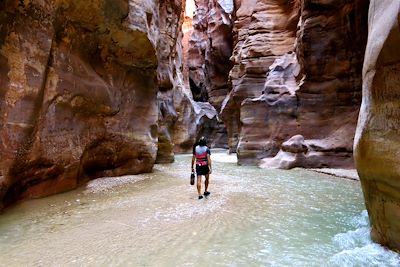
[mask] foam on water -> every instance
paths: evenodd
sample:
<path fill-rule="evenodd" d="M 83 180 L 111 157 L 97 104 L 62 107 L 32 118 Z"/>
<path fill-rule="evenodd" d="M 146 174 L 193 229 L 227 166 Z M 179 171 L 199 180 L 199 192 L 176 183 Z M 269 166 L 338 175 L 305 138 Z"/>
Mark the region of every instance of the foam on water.
<path fill-rule="evenodd" d="M 370 227 L 368 221 L 368 215 L 366 209 L 359 216 L 352 218 L 351 223 L 356 229 L 341 233 L 336 234 L 333 239 L 333 244 L 342 250 L 331 257 L 330 261 L 331 265 L 344 266 L 400 266 L 400 255 L 381 246 L 373 242 L 370 237 Z"/>

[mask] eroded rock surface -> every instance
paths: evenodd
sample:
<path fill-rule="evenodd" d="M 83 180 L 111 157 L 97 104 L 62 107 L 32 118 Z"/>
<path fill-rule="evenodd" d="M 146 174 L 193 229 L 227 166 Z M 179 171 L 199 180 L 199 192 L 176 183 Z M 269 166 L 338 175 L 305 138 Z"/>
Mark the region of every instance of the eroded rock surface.
<path fill-rule="evenodd" d="M 240 117 L 242 101 L 248 98 L 256 97 L 260 96 L 265 84 L 266 73 L 270 65 L 274 62 L 276 58 L 292 50 L 293 52 L 300 7 L 297 1 L 270 1 L 252 0 L 250 1 L 236 1 L 236 18 L 233 29 L 234 35 L 234 48 L 232 57 L 233 67 L 230 73 L 230 77 L 232 84 L 232 89 L 222 104 L 221 116 L 228 130 L 228 142 L 231 151 L 236 151 L 237 146 L 241 129 Z M 246 132 L 241 136 L 246 136 Z"/>
<path fill-rule="evenodd" d="M 378 242 L 393 249 L 400 250 L 400 172 L 399 165 L 400 137 L 399 133 L 400 125 L 400 22 L 400 2 L 393 0 L 384 1 L 374 0 L 370 4 L 369 17 L 369 34 L 363 70 L 363 95 L 354 147 L 355 161 L 362 185 L 366 204 L 372 228 L 371 233 L 373 239 Z"/>
<path fill-rule="evenodd" d="M 157 98 L 159 110 L 158 117 L 158 148 L 156 162 L 161 163 L 174 162 L 174 150 L 173 152 L 174 143 L 173 128 L 178 116 L 175 109 L 174 100 L 174 94 L 182 93 L 183 81 L 181 68 L 182 64 L 182 39 L 183 37 L 181 27 L 184 19 L 182 1 L 160 1 L 160 8 L 159 29 L 160 35 L 157 52 L 158 58 L 158 67 L 157 71 L 159 92 L 158 91 Z"/>
<path fill-rule="evenodd" d="M 195 0 L 196 6 L 196 11 L 193 20 L 193 31 L 190 39 L 188 57 L 189 77 L 190 87 L 195 101 L 210 102 L 219 112 L 222 102 L 230 89 L 230 85 L 228 81 L 228 75 L 231 68 L 230 58 L 232 54 L 232 47 L 233 43 L 232 36 L 232 20 L 233 4 L 232 0 L 228 1 L 206 0 Z"/>
<path fill-rule="evenodd" d="M 179 1 L 171 2 L 166 1 L 161 3 L 160 27 L 161 37 L 158 49 L 159 61 L 158 71 L 159 83 L 158 101 L 159 109 L 159 122 L 158 149 L 156 163 L 166 163 L 174 161 L 174 153 L 191 153 L 193 145 L 202 135 L 206 136 L 209 140 L 209 145 L 212 147 L 226 143 L 226 133 L 222 123 L 218 118 L 216 109 L 209 102 L 199 102 L 193 101 L 192 93 L 189 88 L 189 69 L 187 64 L 182 64 L 182 60 L 189 60 L 191 46 L 189 44 L 193 31 L 188 28 L 192 25 L 192 21 L 190 17 L 177 16 L 178 11 L 183 3 Z M 183 24 L 183 30 L 179 27 Z M 171 17 L 170 14 L 176 14 Z"/>
<path fill-rule="evenodd" d="M 1 178 L 0 199 L 2 204 L 8 204 L 20 198 L 43 196 L 71 189 L 85 181 L 94 177 L 150 172 L 157 154 L 157 127 L 158 111 L 156 98 L 158 87 L 169 87 L 168 79 L 163 79 L 168 71 L 157 71 L 158 55 L 160 8 L 157 1 L 118 0 L 90 1 L 2 1 L 0 17 L 1 32 L 0 37 L 0 112 L 0 146 Z M 157 72 L 162 79 L 157 85 Z"/>
<path fill-rule="evenodd" d="M 257 164 L 261 158 L 274 157 L 281 148 L 281 144 L 299 133 L 313 149 L 317 154 L 309 158 L 303 167 L 353 167 L 352 158 L 352 144 L 361 96 L 361 68 L 367 33 L 366 17 L 368 6 L 368 1 L 353 1 L 303 1 L 298 24 L 294 22 L 288 25 L 299 25 L 296 38 L 285 34 L 283 40 L 289 42 L 286 49 L 291 51 L 280 56 L 268 57 L 276 61 L 273 65 L 263 64 L 252 59 L 257 64 L 270 66 L 265 82 L 263 95 L 252 99 L 250 94 L 243 96 L 249 98 L 242 102 L 239 110 L 241 125 L 238 148 L 237 147 L 239 164 Z M 246 91 L 251 89 L 254 97 L 261 85 L 236 85 Z M 285 16 L 295 13 L 294 9 L 298 7 L 297 2 L 285 4 L 292 9 L 278 5 L 279 10 L 293 10 Z M 274 39 L 264 42 L 275 44 Z M 296 59 L 300 66 L 295 68 L 291 67 L 296 65 Z M 257 81 L 262 82 L 261 74 Z"/>

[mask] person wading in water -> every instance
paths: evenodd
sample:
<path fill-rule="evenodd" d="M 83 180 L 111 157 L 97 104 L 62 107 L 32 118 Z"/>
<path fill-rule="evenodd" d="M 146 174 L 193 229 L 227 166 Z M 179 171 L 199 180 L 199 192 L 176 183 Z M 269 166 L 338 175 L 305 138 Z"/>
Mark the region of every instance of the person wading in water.
<path fill-rule="evenodd" d="M 194 163 L 196 163 L 197 185 L 198 199 L 202 199 L 203 197 L 201 193 L 201 176 L 205 175 L 205 187 L 204 196 L 208 196 L 210 193 L 209 191 L 208 193 L 209 177 L 212 171 L 211 162 L 210 154 L 211 155 L 210 149 L 207 146 L 207 141 L 205 137 L 201 137 L 199 140 L 198 145 L 193 148 L 193 153 L 191 165 L 192 173 L 194 170 Z"/>

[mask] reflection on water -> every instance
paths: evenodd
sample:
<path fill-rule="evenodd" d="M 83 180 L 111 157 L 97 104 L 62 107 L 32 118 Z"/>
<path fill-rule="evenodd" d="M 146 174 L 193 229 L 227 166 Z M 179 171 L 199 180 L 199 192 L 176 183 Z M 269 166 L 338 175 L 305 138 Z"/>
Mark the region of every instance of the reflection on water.
<path fill-rule="evenodd" d="M 253 167 L 238 167 L 233 161 L 234 157 L 221 152 L 211 155 L 214 161 L 210 184 L 211 195 L 206 199 L 198 200 L 195 187 L 189 185 L 191 155 L 176 156 L 176 163 L 155 166 L 154 173 L 114 178 L 104 178 L 93 181 L 80 190 L 24 203 L 6 211 L 0 218 L 0 266 L 198 266 L 400 266 L 400 256 L 370 241 L 368 223 L 359 183 L 299 169 L 289 171 L 277 170 L 264 170 Z"/>

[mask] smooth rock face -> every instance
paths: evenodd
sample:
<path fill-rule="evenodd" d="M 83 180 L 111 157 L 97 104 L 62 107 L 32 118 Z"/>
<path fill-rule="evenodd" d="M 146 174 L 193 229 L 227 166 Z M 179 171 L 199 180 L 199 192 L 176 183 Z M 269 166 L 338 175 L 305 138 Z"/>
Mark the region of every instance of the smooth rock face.
<path fill-rule="evenodd" d="M 296 43 L 292 37 L 286 37 L 292 43 L 292 51 L 275 58 L 275 63 L 270 67 L 264 86 L 263 95 L 256 98 L 249 98 L 241 103 L 240 114 L 240 121 L 241 125 L 238 148 L 237 147 L 239 164 L 258 164 L 261 158 L 272 158 L 280 151 L 282 143 L 295 135 L 302 135 L 311 148 L 309 153 L 314 153 L 312 157 L 307 157 L 303 167 L 335 167 L 348 168 L 353 166 L 352 153 L 352 145 L 361 95 L 361 68 L 367 33 L 367 25 L 366 21 L 368 2 L 355 0 L 346 2 L 340 1 L 306 1 L 302 2 L 301 16 L 298 21 L 298 27 Z M 244 89 L 251 90 L 255 95 L 257 86 L 247 84 Z M 297 3 L 290 3 L 293 9 L 297 7 Z M 263 66 L 267 64 L 257 63 Z M 279 7 L 284 10 L 284 6 Z M 288 45 L 287 50 L 291 49 Z"/>
<path fill-rule="evenodd" d="M 361 181 L 372 230 L 371 235 L 374 240 L 393 249 L 400 250 L 400 166 L 399 162 L 400 140 L 399 130 L 400 126 L 400 35 L 400 2 L 396 0 L 389 0 L 385 1 L 373 0 L 370 5 L 369 16 L 369 34 L 363 69 L 363 95 L 354 146 L 354 153 L 356 165 Z"/>
<path fill-rule="evenodd" d="M 0 176 L 0 202 L 6 205 L 18 199 L 48 195 L 74 188 L 86 180 L 101 176 L 132 174 L 151 171 L 157 152 L 157 128 L 158 112 L 156 95 L 158 87 L 168 88 L 168 79 L 163 79 L 157 84 L 157 74 L 164 78 L 168 70 L 157 71 L 157 48 L 159 40 L 159 7 L 157 1 L 118 0 L 92 1 L 61 0 L 57 1 L 1 1 L 0 25 L 2 29 L 0 35 L 0 139 Z"/>

